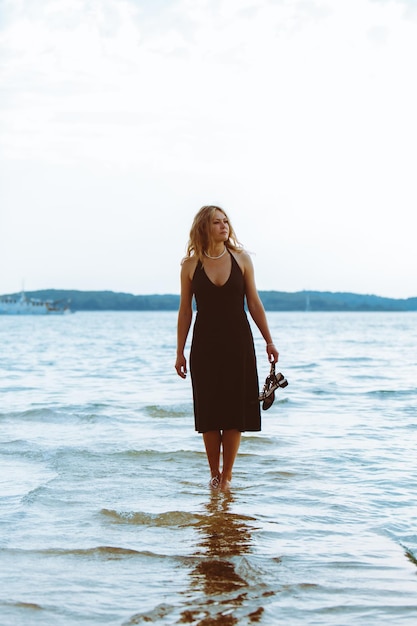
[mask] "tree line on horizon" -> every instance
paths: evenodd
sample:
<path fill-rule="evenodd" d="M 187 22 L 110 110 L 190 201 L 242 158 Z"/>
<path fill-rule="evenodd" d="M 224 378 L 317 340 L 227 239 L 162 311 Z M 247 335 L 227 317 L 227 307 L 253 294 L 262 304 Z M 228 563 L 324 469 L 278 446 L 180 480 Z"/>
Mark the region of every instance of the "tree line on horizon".
<path fill-rule="evenodd" d="M 296 292 L 265 291 L 258 291 L 266 311 L 397 311 L 417 311 L 417 297 L 402 299 L 395 299 L 378 296 L 339 292 L 302 291 Z M 136 295 L 109 291 L 86 291 L 49 289 L 26 292 L 27 297 L 42 300 L 52 300 L 56 302 L 69 303 L 71 311 L 170 311 L 177 310 L 179 305 L 179 295 L 171 294 Z M 17 297 L 21 294 L 7 294 Z"/>

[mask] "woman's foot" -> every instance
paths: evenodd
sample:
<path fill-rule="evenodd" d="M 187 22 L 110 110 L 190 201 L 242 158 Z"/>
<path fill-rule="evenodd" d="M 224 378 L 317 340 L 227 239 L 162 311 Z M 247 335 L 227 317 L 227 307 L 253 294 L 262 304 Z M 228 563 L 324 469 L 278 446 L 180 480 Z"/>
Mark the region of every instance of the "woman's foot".
<path fill-rule="evenodd" d="M 224 492 L 226 492 L 230 491 L 231 485 L 231 476 L 227 476 L 223 475 L 221 477 L 220 486 L 220 490 Z"/>
<path fill-rule="evenodd" d="M 221 480 L 220 476 L 216 475 L 217 476 L 212 476 L 209 483 L 210 488 L 215 490 L 219 489 L 219 488 L 221 484 Z"/>

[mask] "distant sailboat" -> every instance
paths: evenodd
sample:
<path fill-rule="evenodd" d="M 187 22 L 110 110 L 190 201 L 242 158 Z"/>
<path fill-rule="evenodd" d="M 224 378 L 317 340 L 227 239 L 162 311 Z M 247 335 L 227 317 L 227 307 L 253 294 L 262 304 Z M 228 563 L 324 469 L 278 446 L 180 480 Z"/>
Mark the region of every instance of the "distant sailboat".
<path fill-rule="evenodd" d="M 306 294 L 306 300 L 305 307 L 305 311 L 311 311 L 310 296 L 309 294 Z"/>

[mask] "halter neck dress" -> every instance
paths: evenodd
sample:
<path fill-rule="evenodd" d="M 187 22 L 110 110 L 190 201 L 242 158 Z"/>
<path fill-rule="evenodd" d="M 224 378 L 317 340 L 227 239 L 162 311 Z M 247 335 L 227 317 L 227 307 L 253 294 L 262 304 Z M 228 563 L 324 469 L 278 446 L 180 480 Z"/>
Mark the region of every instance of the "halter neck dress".
<path fill-rule="evenodd" d="M 215 285 L 208 277 L 200 260 L 197 265 L 191 282 L 197 308 L 190 354 L 190 368 L 193 393 L 195 428 L 200 434 L 212 430 L 236 429 L 240 431 L 261 431 L 260 405 L 258 399 L 259 388 L 255 353 L 252 333 L 244 307 L 245 291 L 243 274 L 233 255 L 229 252 L 231 259 L 231 270 L 228 280 L 221 286 Z"/>

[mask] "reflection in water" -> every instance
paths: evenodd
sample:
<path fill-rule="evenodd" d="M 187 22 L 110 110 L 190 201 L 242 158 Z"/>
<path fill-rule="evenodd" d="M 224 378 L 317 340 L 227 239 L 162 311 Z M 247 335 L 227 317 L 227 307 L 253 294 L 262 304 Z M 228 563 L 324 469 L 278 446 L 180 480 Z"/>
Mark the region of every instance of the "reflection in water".
<path fill-rule="evenodd" d="M 230 505 L 234 500 L 231 493 L 223 494 L 217 492 L 213 492 L 209 501 L 205 507 L 208 513 L 198 524 L 198 528 L 203 536 L 202 541 L 197 545 L 204 550 L 197 551 L 197 554 L 206 554 L 211 557 L 222 557 L 239 555 L 250 552 L 251 537 L 250 532 L 253 528 L 248 525 L 247 521 L 255 521 L 253 518 L 236 514 L 230 512 Z"/>
<path fill-rule="evenodd" d="M 194 611 L 184 611 L 182 616 L 189 623 L 220 625 L 226 626 L 238 623 L 238 619 L 231 614 L 246 601 L 249 582 L 244 579 L 244 567 L 239 567 L 242 563 L 241 557 L 251 551 L 251 532 L 254 528 L 254 518 L 230 512 L 230 505 L 235 501 L 232 494 L 212 492 L 205 507 L 207 514 L 202 516 L 196 527 L 202 538 L 197 544 L 195 554 L 198 562 L 190 574 L 192 591 L 204 591 L 204 598 L 194 602 Z M 259 608 L 251 615 L 251 622 L 258 621 L 263 610 Z"/>

